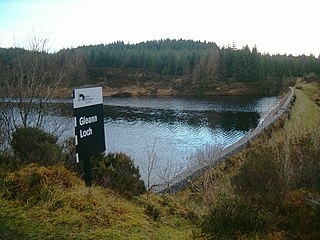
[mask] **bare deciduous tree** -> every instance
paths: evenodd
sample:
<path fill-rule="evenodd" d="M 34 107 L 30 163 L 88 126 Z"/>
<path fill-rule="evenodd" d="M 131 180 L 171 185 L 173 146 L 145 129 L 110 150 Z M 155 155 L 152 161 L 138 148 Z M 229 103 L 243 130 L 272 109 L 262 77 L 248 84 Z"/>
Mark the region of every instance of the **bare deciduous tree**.
<path fill-rule="evenodd" d="M 171 189 L 170 189 L 175 182 L 176 178 L 181 174 L 182 174 L 184 169 L 183 168 L 182 166 L 179 166 L 179 164 L 173 161 L 175 160 L 171 159 L 168 159 L 165 163 L 161 172 L 162 173 L 158 173 L 160 181 L 161 181 L 161 188 L 166 191 L 171 192 Z"/>
<path fill-rule="evenodd" d="M 147 179 L 146 185 L 147 185 L 146 187 L 148 191 L 152 190 L 152 189 L 154 185 L 152 182 L 152 179 L 155 172 L 159 166 L 158 165 L 158 158 L 155 147 L 156 147 L 156 141 L 154 141 L 154 142 L 151 149 L 149 149 L 149 147 L 147 143 L 146 144 L 146 148 L 148 156 L 147 155 L 147 160 L 144 166 L 142 166 L 142 170 L 146 176 L 146 181 Z"/>
<path fill-rule="evenodd" d="M 207 144 L 203 147 L 197 150 L 194 154 L 190 155 L 188 159 L 188 163 L 189 167 L 192 167 L 203 166 L 211 162 L 215 161 L 218 156 L 220 155 L 226 144 L 222 143 L 215 143 L 213 144 Z"/>
<path fill-rule="evenodd" d="M 59 86 L 65 78 L 65 74 L 60 60 L 56 54 L 51 54 L 48 47 L 49 43 L 49 39 L 42 37 L 30 37 L 28 43 L 28 48 L 18 51 L 14 51 L 14 55 L 10 64 L 5 66 L 0 80 L 2 99 L 2 106 L 1 117 L 3 121 L 2 128 L 6 130 L 8 137 L 17 126 L 28 127 L 34 127 L 43 128 L 44 118 L 48 110 L 50 100 Z"/>

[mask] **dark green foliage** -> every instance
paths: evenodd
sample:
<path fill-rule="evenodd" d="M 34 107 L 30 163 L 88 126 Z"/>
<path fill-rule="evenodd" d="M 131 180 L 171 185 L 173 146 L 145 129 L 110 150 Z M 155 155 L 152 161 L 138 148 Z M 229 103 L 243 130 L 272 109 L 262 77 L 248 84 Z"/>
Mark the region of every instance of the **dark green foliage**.
<path fill-rule="evenodd" d="M 238 174 L 231 179 L 233 185 L 236 193 L 246 198 L 249 198 L 254 201 L 269 203 L 271 203 L 267 201 L 277 202 L 280 196 L 281 190 L 281 184 L 278 170 L 275 164 L 272 160 L 272 156 L 269 152 L 259 151 L 261 152 L 256 151 L 248 154 L 246 161 L 242 165 L 240 169 Z"/>
<path fill-rule="evenodd" d="M 86 64 L 90 77 L 97 79 L 99 76 L 90 74 L 91 69 L 102 67 L 127 68 L 144 69 L 144 70 L 164 75 L 181 76 L 186 84 L 192 82 L 192 86 L 199 89 L 209 87 L 215 80 L 226 82 L 252 82 L 265 79 L 277 79 L 280 83 L 284 78 L 301 77 L 311 72 L 316 75 L 320 75 L 320 60 L 312 56 L 304 56 L 294 57 L 290 55 L 272 55 L 259 53 L 256 47 L 251 50 L 248 46 L 238 49 L 234 47 L 224 47 L 220 48 L 214 43 L 199 42 L 180 40 L 171 40 L 167 39 L 158 41 L 150 41 L 132 45 L 121 42 L 111 43 L 113 44 L 82 47 L 76 50 L 86 54 Z M 109 77 L 100 75 L 100 78 L 107 78 Z"/>
<path fill-rule="evenodd" d="M 147 203 L 146 206 L 146 213 L 148 216 L 154 218 L 152 219 L 156 221 L 160 219 L 161 215 L 161 213 L 159 209 L 150 203 Z"/>
<path fill-rule="evenodd" d="M 144 193 L 146 190 L 143 182 L 140 178 L 140 173 L 138 167 L 134 166 L 133 161 L 130 157 L 123 153 L 111 153 L 107 155 L 101 154 L 91 157 L 91 167 L 92 179 L 95 184 L 113 189 L 124 195 L 129 196 L 138 195 Z M 74 138 L 65 141 L 64 165 L 70 170 L 77 173 L 78 176 L 83 176 L 83 161 L 80 161 L 80 163 L 76 163 L 75 158 L 75 153 Z"/>
<path fill-rule="evenodd" d="M 53 165 L 58 163 L 61 155 L 61 149 L 57 142 L 57 138 L 53 134 L 47 133 L 37 128 L 18 128 L 12 135 L 12 139 L 11 146 L 13 150 L 15 157 L 19 164 L 25 165 L 31 163 L 37 163 L 41 165 Z"/>
<path fill-rule="evenodd" d="M 181 75 L 186 73 L 190 73 L 200 59 L 207 56 L 210 49 L 217 47 L 215 43 L 205 43 L 188 40 L 189 41 L 181 40 L 171 40 L 167 39 L 165 40 L 144 42 L 137 44 L 125 44 L 122 42 L 117 42 L 106 45 L 100 45 L 84 47 L 80 48 L 87 53 L 89 67 L 105 66 L 112 67 L 137 68 L 166 75 Z"/>
<path fill-rule="evenodd" d="M 16 161 L 14 157 L 9 154 L 9 153 L 5 151 L 0 154 L 0 179 L 5 177 L 7 173 L 8 172 L 16 170 L 19 166 L 18 162 Z M 1 187 L 1 183 L 0 185 Z"/>
<path fill-rule="evenodd" d="M 99 155 L 92 159 L 92 173 L 94 182 L 102 186 L 111 188 L 126 196 L 130 196 L 142 194 L 146 191 L 144 183 L 140 178 L 139 168 L 133 165 L 133 160 L 124 153 L 109 153 L 107 156 Z"/>
<path fill-rule="evenodd" d="M 320 83 L 320 76 L 319 76 L 313 72 L 311 72 L 305 76 L 304 75 L 304 79 L 303 77 L 304 81 L 311 83 L 312 82 Z"/>
<path fill-rule="evenodd" d="M 276 55 L 260 54 L 255 46 L 251 50 L 247 45 L 240 49 L 234 47 L 219 47 L 213 42 L 204 42 L 188 40 L 174 40 L 166 39 L 143 42 L 138 44 L 126 44 L 120 41 L 109 44 L 104 44 L 79 47 L 75 49 L 64 49 L 55 54 L 50 54 L 51 59 L 57 56 L 57 63 L 67 69 L 68 79 L 67 85 L 76 86 L 88 83 L 105 82 L 113 86 L 136 84 L 156 79 L 161 84 L 172 87 L 179 91 L 191 88 L 195 91 L 201 91 L 210 87 L 214 88 L 215 81 L 226 82 L 253 82 L 274 79 L 279 83 L 288 78 L 309 76 L 311 72 L 316 79 L 320 74 L 320 59 L 312 55 L 308 56 Z M 13 65 L 13 60 L 18 56 L 24 54 L 28 51 L 21 49 L 0 49 L 0 66 L 9 67 Z M 182 89 L 180 84 L 175 86 L 176 79 L 182 80 Z M 156 78 L 151 74 L 157 74 L 162 76 Z M 119 70 L 120 75 L 113 71 L 115 69 Z M 129 78 L 132 82 L 124 81 Z M 170 79 L 168 84 L 165 79 Z"/>
<path fill-rule="evenodd" d="M 259 72 L 261 68 L 260 63 L 260 56 L 258 53 L 256 48 L 254 48 L 251 53 L 251 51 L 247 45 L 243 49 L 239 50 L 232 49 L 233 53 L 231 56 L 233 58 L 232 61 L 232 65 L 230 66 L 231 76 L 233 80 L 233 81 L 242 82 L 250 82 L 254 81 L 261 80 L 261 73 Z"/>
<path fill-rule="evenodd" d="M 82 176 L 83 174 L 83 162 L 77 163 L 75 158 L 76 152 L 76 148 L 75 141 L 74 137 L 68 139 L 63 142 L 63 165 L 69 170 L 73 172 L 77 173 L 78 176 Z"/>
<path fill-rule="evenodd" d="M 290 146 L 289 156 L 291 168 L 291 175 L 288 180 L 288 188 L 293 190 L 298 189 L 309 189 L 320 190 L 320 154 L 319 135 L 315 128 L 315 132 L 311 133 L 307 133 L 293 137 L 288 139 Z"/>
<path fill-rule="evenodd" d="M 216 206 L 212 208 L 209 214 L 205 217 L 201 227 L 203 232 L 207 235 L 209 239 L 235 239 L 239 236 L 246 234 L 247 235 L 259 233 L 263 233 L 265 230 L 265 226 L 266 222 L 262 216 L 262 214 L 255 206 L 244 201 L 240 198 L 224 198 L 220 199 Z"/>

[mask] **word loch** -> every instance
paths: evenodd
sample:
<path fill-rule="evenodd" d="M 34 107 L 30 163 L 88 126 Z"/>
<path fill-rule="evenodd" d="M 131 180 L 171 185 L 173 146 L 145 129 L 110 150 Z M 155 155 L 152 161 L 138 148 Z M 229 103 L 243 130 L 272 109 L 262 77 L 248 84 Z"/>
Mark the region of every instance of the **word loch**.
<path fill-rule="evenodd" d="M 98 120 L 97 116 L 93 116 L 89 117 L 81 117 L 79 118 L 79 122 L 80 126 L 82 126 L 93 123 L 98 121 Z M 90 136 L 93 134 L 92 128 L 88 127 L 89 128 L 85 130 L 81 130 L 80 128 L 80 138 L 82 138 Z"/>

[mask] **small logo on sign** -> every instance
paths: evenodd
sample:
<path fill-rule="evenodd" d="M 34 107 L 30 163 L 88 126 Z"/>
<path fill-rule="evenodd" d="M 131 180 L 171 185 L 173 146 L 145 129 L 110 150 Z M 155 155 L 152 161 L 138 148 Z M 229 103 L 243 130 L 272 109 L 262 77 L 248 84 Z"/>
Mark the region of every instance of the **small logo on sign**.
<path fill-rule="evenodd" d="M 102 89 L 101 87 L 97 87 L 95 88 L 88 88 L 78 89 L 74 89 L 73 94 L 73 98 L 74 108 L 84 107 L 93 105 L 98 104 L 103 104 Z"/>
<path fill-rule="evenodd" d="M 80 94 L 79 93 L 78 98 L 79 103 L 81 101 L 85 101 L 85 99 L 86 99 L 84 94 Z"/>

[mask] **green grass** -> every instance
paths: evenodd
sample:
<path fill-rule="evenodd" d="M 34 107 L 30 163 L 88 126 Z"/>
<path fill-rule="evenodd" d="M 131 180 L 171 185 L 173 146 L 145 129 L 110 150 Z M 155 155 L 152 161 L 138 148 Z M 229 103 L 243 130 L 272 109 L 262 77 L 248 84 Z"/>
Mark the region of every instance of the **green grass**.
<path fill-rule="evenodd" d="M 313 100 L 316 96 L 320 94 L 319 85 L 315 84 L 298 83 L 297 87 L 295 90 L 296 98 L 296 102 L 292 110 L 292 115 L 291 119 L 287 122 L 286 126 L 286 130 L 290 132 L 298 131 L 299 132 L 311 131 L 318 127 L 320 123 L 319 118 L 320 120 L 320 108 Z"/>
<path fill-rule="evenodd" d="M 140 196 L 129 200 L 108 189 L 96 186 L 88 188 L 71 174 L 62 168 L 47 168 L 30 165 L 13 174 L 9 174 L 5 182 L 6 190 L 2 189 L 0 201 L 0 238 L 27 239 L 188 239 L 192 234 L 192 230 L 196 227 L 188 217 L 189 210 L 182 205 L 173 198 L 151 194 Z M 36 171 L 40 177 L 41 181 L 30 184 L 31 171 Z M 148 204 L 158 210 L 159 216 L 155 219 L 153 214 L 147 211 Z M 60 175 L 59 181 L 53 181 L 55 177 L 53 171 L 56 175 L 58 170 L 64 173 Z M 46 193 L 44 198 L 42 193 Z M 70 181 L 69 185 L 65 184 Z"/>
<path fill-rule="evenodd" d="M 114 195 L 110 192 L 94 186 L 90 191 L 85 187 L 79 187 L 64 193 L 55 193 L 55 199 L 48 202 L 41 202 L 32 206 L 22 204 L 18 202 L 0 199 L 0 236 L 19 236 L 23 239 L 170 239 L 188 239 L 191 235 L 194 225 L 182 215 L 178 213 L 174 214 L 165 214 L 157 221 L 147 215 L 144 206 Z"/>

